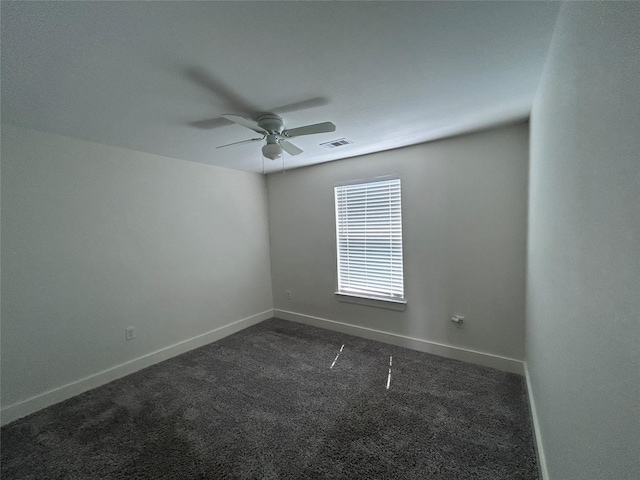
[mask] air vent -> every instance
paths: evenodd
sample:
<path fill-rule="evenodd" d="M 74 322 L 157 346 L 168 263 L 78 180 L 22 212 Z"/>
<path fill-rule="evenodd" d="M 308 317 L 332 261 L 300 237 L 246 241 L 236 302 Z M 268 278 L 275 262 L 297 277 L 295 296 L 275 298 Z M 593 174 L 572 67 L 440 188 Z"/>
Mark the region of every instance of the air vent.
<path fill-rule="evenodd" d="M 342 138 L 323 143 L 319 145 L 327 149 L 331 149 L 335 148 L 354 143 L 354 142 L 346 138 Z"/>

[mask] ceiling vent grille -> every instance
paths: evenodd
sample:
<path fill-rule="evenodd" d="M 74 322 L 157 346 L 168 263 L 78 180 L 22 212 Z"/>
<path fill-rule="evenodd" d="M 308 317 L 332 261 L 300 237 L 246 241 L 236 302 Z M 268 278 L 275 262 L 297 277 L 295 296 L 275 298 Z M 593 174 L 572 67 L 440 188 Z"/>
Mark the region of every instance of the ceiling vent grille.
<path fill-rule="evenodd" d="M 354 143 L 354 142 L 346 138 L 339 138 L 341 139 L 334 140 L 327 142 L 322 143 L 319 145 L 327 149 L 331 149 L 335 148 Z"/>

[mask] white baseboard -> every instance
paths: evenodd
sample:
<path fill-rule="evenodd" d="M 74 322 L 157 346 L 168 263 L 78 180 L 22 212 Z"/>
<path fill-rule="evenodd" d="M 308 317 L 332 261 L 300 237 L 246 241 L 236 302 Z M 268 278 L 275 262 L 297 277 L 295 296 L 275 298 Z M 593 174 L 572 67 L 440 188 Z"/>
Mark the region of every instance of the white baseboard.
<path fill-rule="evenodd" d="M 274 316 L 286 320 L 292 321 L 356 336 L 399 346 L 444 357 L 463 361 L 522 375 L 524 375 L 524 365 L 522 361 L 509 358 L 428 341 L 359 326 L 352 325 L 317 317 L 278 309 L 274 309 Z"/>
<path fill-rule="evenodd" d="M 541 477 L 541 480 L 550 480 L 547 467 L 541 435 L 535 401 L 532 389 L 531 381 L 527 364 L 525 362 L 525 377 L 532 421 L 534 433 L 536 450 Z"/>
<path fill-rule="evenodd" d="M 273 317 L 273 310 L 268 310 L 234 322 L 189 339 L 182 341 L 97 373 L 5 407 L 0 410 L 0 423 L 3 425 L 47 407 L 145 368 L 173 357 L 216 341 L 251 326 Z"/>

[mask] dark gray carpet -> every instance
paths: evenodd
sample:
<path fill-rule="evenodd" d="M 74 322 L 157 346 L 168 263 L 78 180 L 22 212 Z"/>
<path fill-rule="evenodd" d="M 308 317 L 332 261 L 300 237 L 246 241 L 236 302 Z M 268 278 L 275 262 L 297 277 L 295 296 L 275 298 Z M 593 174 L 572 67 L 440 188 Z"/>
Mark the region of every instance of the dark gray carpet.
<path fill-rule="evenodd" d="M 184 354 L 48 408 L 1 428 L 1 479 L 317 479 L 538 479 L 538 474 L 523 378 L 502 372 L 277 319 L 272 319 L 202 348 Z M 387 391 L 389 356 L 393 357 L 391 381 Z M 344 348 L 333 368 L 329 369 L 343 343 Z"/>

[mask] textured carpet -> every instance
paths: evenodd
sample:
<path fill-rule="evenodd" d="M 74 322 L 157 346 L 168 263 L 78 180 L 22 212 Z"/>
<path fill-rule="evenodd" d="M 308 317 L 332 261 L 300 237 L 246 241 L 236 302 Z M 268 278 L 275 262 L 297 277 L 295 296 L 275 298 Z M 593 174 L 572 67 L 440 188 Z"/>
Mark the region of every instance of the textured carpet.
<path fill-rule="evenodd" d="M 539 479 L 523 380 L 519 376 L 273 318 L 217 342 L 169 360 L 73 398 L 1 428 L 1 479 L 319 479 Z M 393 359 L 388 390 L 390 355 Z"/>

